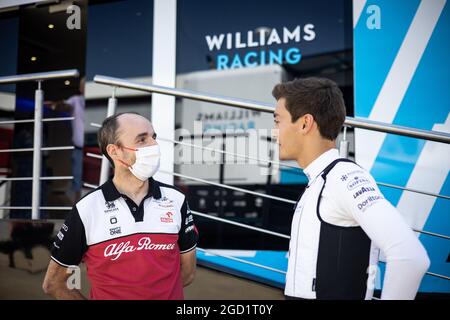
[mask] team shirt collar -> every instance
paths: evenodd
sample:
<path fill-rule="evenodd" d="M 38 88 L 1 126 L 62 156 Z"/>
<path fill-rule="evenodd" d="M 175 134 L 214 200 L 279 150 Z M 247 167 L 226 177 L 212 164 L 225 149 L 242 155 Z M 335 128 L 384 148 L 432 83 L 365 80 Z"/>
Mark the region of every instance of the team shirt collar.
<path fill-rule="evenodd" d="M 303 170 L 309 181 L 308 185 L 310 185 L 314 180 L 330 163 L 339 158 L 339 153 L 337 149 L 334 148 L 327 151 L 322 154 L 317 158 L 314 160 Z"/>
<path fill-rule="evenodd" d="M 101 189 L 105 198 L 105 200 L 109 202 L 114 201 L 123 196 L 122 195 L 119 191 L 118 191 L 113 182 L 110 178 L 106 183 L 101 186 Z M 149 181 L 149 187 L 147 195 L 152 196 L 156 199 L 161 199 L 160 183 L 151 177 L 148 181 Z"/>

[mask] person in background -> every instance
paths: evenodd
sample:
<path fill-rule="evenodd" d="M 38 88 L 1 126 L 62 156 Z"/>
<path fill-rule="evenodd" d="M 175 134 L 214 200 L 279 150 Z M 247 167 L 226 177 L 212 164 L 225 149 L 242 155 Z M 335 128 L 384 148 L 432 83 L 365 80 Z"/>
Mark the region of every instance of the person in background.
<path fill-rule="evenodd" d="M 73 177 L 72 184 L 72 191 L 74 195 L 74 202 L 77 202 L 81 197 L 82 183 L 83 161 L 84 131 L 85 98 L 84 96 L 85 84 L 85 79 L 83 76 L 80 80 L 78 92 L 70 97 L 66 100 L 56 101 L 47 101 L 46 103 L 52 110 L 60 112 L 69 112 L 74 119 L 72 122 L 72 140 L 74 147 L 72 154 L 72 173 Z"/>

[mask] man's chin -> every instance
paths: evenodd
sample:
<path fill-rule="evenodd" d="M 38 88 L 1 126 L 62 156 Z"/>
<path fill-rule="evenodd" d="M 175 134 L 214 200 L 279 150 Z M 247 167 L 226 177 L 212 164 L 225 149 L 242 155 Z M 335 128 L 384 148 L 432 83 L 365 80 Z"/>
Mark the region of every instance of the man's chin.
<path fill-rule="evenodd" d="M 279 155 L 279 159 L 280 161 L 295 160 L 294 158 L 287 155 L 281 154 Z"/>

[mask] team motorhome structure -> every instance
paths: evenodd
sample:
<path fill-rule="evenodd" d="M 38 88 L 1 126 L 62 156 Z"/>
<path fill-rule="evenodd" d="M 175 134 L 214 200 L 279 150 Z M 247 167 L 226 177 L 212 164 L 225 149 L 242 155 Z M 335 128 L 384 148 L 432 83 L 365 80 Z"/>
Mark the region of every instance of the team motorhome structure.
<path fill-rule="evenodd" d="M 407 1 L 371 3 L 364 1 L 281 1 L 275 9 L 263 1 L 219 1 L 212 4 L 207 1 L 137 1 L 78 1 L 53 4 L 37 1 L 22 1 L 16 8 L 6 7 L 0 13 L 0 72 L 0 204 L 1 258 L 2 268 L 20 268 L 33 272 L 42 272 L 48 262 L 32 256 L 49 256 L 49 249 L 73 203 L 71 163 L 73 113 L 50 109 L 47 100 L 62 100 L 76 94 L 80 77 L 86 79 L 85 95 L 82 195 L 88 194 L 112 174 L 98 147 L 97 132 L 104 119 L 114 113 L 134 111 L 153 121 L 162 153 L 161 180 L 175 185 L 186 194 L 200 237 L 196 253 L 199 265 L 281 289 L 285 286 L 293 208 L 309 181 L 295 161 L 279 161 L 278 145 L 272 134 L 274 101 L 271 89 L 278 83 L 311 76 L 328 78 L 336 82 L 343 93 L 347 114 L 346 122 L 337 139 L 337 146 L 341 156 L 355 161 L 372 174 L 384 195 L 402 214 L 427 251 L 432 263 L 420 286 L 418 297 L 448 296 L 450 292 L 449 266 L 450 130 L 447 56 L 449 52 L 450 9 L 446 1 Z M 382 254 L 373 280 L 377 296 L 383 285 L 385 262 Z M 80 26 L 69 18 L 78 11 L 67 9 L 71 4 L 80 10 Z"/>

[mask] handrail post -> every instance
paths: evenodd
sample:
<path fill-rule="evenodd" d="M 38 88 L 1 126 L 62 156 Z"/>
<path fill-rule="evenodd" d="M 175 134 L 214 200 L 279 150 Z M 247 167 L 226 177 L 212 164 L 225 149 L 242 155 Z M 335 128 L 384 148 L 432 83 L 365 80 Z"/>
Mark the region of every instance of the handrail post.
<path fill-rule="evenodd" d="M 34 138 L 32 152 L 33 150 L 33 169 L 32 182 L 31 219 L 36 220 L 40 218 L 41 187 L 41 165 L 42 161 L 41 157 L 42 153 L 42 137 L 44 92 L 41 87 L 43 81 L 53 79 L 79 77 L 79 72 L 75 69 L 68 70 L 64 70 L 45 72 L 34 73 L 5 76 L 0 77 L 0 85 L 33 81 L 37 81 L 37 88 L 35 91 L 35 101 L 34 120 L 26 119 L 27 120 L 3 121 L 0 124 L 17 123 L 23 123 L 34 122 Z M 57 119 L 45 119 L 45 121 L 54 121 Z M 20 151 L 32 151 L 25 148 Z M 68 120 L 66 118 L 62 118 L 57 120 L 59 121 L 63 119 Z M 48 150 L 53 148 L 44 148 Z M 26 207 L 28 210 L 30 207 Z"/>
<path fill-rule="evenodd" d="M 110 163 L 109 165 L 109 161 L 103 154 L 101 165 L 100 177 L 100 181 L 99 185 L 101 185 L 107 181 L 109 177 L 108 175 L 109 173 Z M 116 113 L 117 105 L 117 100 L 115 97 L 115 88 L 113 88 L 113 92 L 111 97 L 108 100 L 107 117 L 109 117 L 115 114 Z"/>
<path fill-rule="evenodd" d="M 41 197 L 40 193 L 41 157 L 42 135 L 42 117 L 43 109 L 44 93 L 41 87 L 41 81 L 38 81 L 38 87 L 35 92 L 35 104 L 34 125 L 33 166 L 32 194 L 32 212 L 31 216 L 33 220 L 40 219 L 40 212 L 39 210 Z"/>
<path fill-rule="evenodd" d="M 339 153 L 340 157 L 344 158 L 348 158 L 349 154 L 349 142 L 347 139 L 347 126 L 344 126 L 343 131 L 343 135 L 342 139 L 339 144 Z"/>

